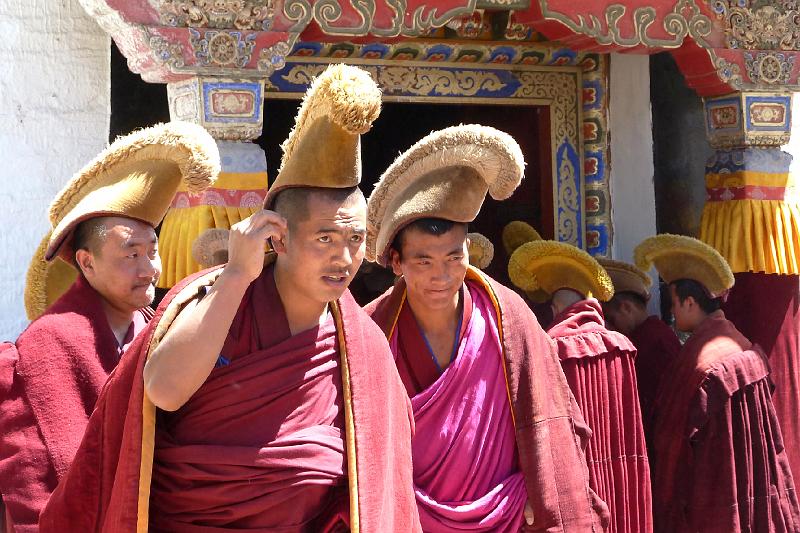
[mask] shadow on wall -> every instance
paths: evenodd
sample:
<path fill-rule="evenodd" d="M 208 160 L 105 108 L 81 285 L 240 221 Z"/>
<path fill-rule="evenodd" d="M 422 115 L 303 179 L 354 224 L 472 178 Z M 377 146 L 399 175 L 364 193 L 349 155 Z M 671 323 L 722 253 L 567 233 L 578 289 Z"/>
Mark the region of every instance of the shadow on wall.
<path fill-rule="evenodd" d="M 652 103 L 654 146 L 654 179 L 657 232 L 662 233 L 674 233 L 698 236 L 702 211 L 705 200 L 705 163 L 714 152 L 706 138 L 702 100 L 686 83 L 673 58 L 668 52 L 651 56 L 650 62 L 651 98 Z"/>

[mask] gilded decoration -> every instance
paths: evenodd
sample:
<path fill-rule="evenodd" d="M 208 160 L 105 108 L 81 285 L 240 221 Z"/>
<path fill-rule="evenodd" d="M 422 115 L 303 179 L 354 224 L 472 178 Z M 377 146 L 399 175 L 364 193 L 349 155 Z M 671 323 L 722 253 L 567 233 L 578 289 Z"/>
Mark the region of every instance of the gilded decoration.
<path fill-rule="evenodd" d="M 790 51 L 799 49 L 800 41 L 800 3 L 796 0 L 714 0 L 711 5 L 717 17 L 724 23 L 727 47 L 735 49 L 779 50 Z"/>
<path fill-rule="evenodd" d="M 599 44 L 629 47 L 642 45 L 653 48 L 676 48 L 682 45 L 687 36 L 706 48 L 706 38 L 713 30 L 712 20 L 702 12 L 695 0 L 679 0 L 670 13 L 663 17 L 662 27 L 668 38 L 653 37 L 651 29 L 658 19 L 657 11 L 654 7 L 646 6 L 638 7 L 630 12 L 626 6 L 621 4 L 611 4 L 606 7 L 604 13 L 604 22 L 592 14 L 587 17 L 579 15 L 577 21 L 563 13 L 550 9 L 548 0 L 540 0 L 542 13 L 545 18 L 557 20 L 575 32 L 594 38 Z M 634 30 L 632 35 L 623 36 L 621 32 L 619 22 L 629 16 Z"/>
<path fill-rule="evenodd" d="M 252 33 L 246 35 L 238 31 L 208 30 L 197 30 L 193 28 L 189 28 L 190 37 L 189 41 L 198 65 L 203 67 L 216 66 L 235 68 L 243 68 L 250 63 L 255 46 L 256 34 Z"/>
<path fill-rule="evenodd" d="M 744 52 L 746 70 L 750 80 L 757 84 L 761 83 L 769 85 L 778 84 L 784 85 L 788 83 L 794 66 L 795 56 L 776 52 Z"/>
<path fill-rule="evenodd" d="M 743 82 L 740 65 L 727 61 L 725 58 L 717 57 L 713 51 L 709 51 L 717 71 L 717 74 L 721 80 L 737 90 L 741 90 Z"/>
<path fill-rule="evenodd" d="M 165 0 L 160 3 L 159 8 L 161 22 L 164 26 L 248 30 L 270 30 L 274 14 L 273 1 L 252 0 Z"/>
<path fill-rule="evenodd" d="M 476 0 L 469 0 L 467 4 L 440 12 L 435 5 L 419 6 L 412 12 L 407 9 L 408 5 L 407 0 L 388 0 L 387 4 L 393 13 L 391 26 L 387 28 L 375 27 L 376 0 L 349 0 L 350 6 L 358 14 L 360 21 L 355 25 L 347 26 L 341 25 L 343 11 L 339 0 L 316 0 L 313 4 L 313 17 L 323 32 L 328 35 L 360 36 L 369 34 L 379 37 L 417 37 L 428 34 L 431 30 L 441 27 L 454 18 L 472 13 L 475 9 Z M 309 0 L 301 0 L 305 6 L 310 6 Z M 410 17 L 410 22 L 405 21 Z M 302 2 L 297 0 L 298 5 Z"/>
<path fill-rule="evenodd" d="M 358 65 L 368 71 L 380 86 L 387 101 L 437 101 L 448 102 L 515 103 L 519 105 L 544 105 L 550 108 L 551 140 L 553 167 L 554 203 L 557 207 L 554 221 L 558 240 L 582 247 L 586 246 L 586 220 L 582 160 L 583 146 L 581 142 L 582 116 L 582 92 L 581 68 L 568 66 L 559 68 L 535 66 L 489 65 L 478 66 L 449 63 L 383 62 L 363 59 L 346 61 Z M 299 96 L 315 76 L 325 69 L 330 60 L 310 61 L 306 58 L 290 57 L 285 69 L 272 75 L 265 85 L 266 96 L 285 97 L 292 95 Z"/>

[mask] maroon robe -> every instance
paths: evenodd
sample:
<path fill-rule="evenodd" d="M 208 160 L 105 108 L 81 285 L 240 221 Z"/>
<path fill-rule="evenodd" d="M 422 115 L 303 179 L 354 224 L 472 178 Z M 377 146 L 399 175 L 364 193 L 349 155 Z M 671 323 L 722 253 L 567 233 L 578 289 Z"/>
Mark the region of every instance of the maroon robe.
<path fill-rule="evenodd" d="M 654 407 L 655 418 L 653 469 L 654 515 L 657 532 L 693 531 L 728 533 L 733 531 L 766 532 L 800 532 L 800 509 L 778 421 L 772 401 L 768 366 L 762 351 L 739 332 L 721 311 L 715 311 L 696 329 L 663 379 Z"/>
<path fill-rule="evenodd" d="M 588 474 L 583 450 L 591 433 L 585 424 L 560 368 L 552 340 L 545 334 L 525 302 L 515 293 L 499 284 L 480 271 L 470 267 L 466 279 L 474 281 L 484 289 L 494 304 L 503 348 L 504 366 L 520 464 L 529 500 L 534 512 L 534 526 L 524 528 L 529 531 L 564 532 L 568 531 L 585 532 L 603 531 L 607 525 L 608 513 L 606 506 L 589 487 Z M 401 278 L 394 286 L 365 308 L 389 338 L 402 311 L 405 298 L 405 281 Z"/>
<path fill-rule="evenodd" d="M 80 275 L 69 290 L 51 306 L 22 333 L 15 344 L 0 344 L 0 493 L 7 508 L 8 528 L 17 531 L 36 531 L 40 512 L 60 479 L 66 472 L 75 454 L 102 387 L 117 364 L 124 349 L 154 314 L 149 307 L 137 312 L 121 347 L 108 322 L 101 297 Z"/>
<path fill-rule="evenodd" d="M 225 531 L 242 528 L 254 531 L 333 531 L 342 512 L 352 531 L 420 531 L 412 485 L 410 404 L 392 363 L 388 345 L 380 332 L 347 293 L 331 306 L 332 322 L 288 338 L 288 327 L 272 277 L 272 268 L 266 267 L 261 276 L 249 287 L 233 323 L 218 364 L 204 384 L 180 410 L 171 414 L 158 412 L 144 394 L 142 371 L 151 348 L 161 339 L 183 305 L 203 294 L 223 269 L 214 269 L 188 278 L 172 290 L 162 302 L 153 322 L 110 378 L 100 398 L 72 467 L 49 501 L 40 521 L 41 531 L 127 532 L 149 527 L 154 531 Z"/>
<path fill-rule="evenodd" d="M 723 308 L 729 320 L 750 340 L 764 349 L 769 361 L 770 377 L 775 386 L 773 401 L 785 443 L 800 444 L 800 354 L 800 276 L 757 273 L 736 273 L 736 282 Z M 786 449 L 793 475 L 800 475 L 800 446 L 790 445 Z"/>
<path fill-rule="evenodd" d="M 628 336 L 636 349 L 635 369 L 645 437 L 648 444 L 648 450 L 652 445 L 652 406 L 656 396 L 661 378 L 676 358 L 681 348 L 680 342 L 673 329 L 657 316 L 650 316 Z"/>
<path fill-rule="evenodd" d="M 600 498 L 608 505 L 611 515 L 611 532 L 645 533 L 652 531 L 652 499 L 648 458 L 644 437 L 634 364 L 636 349 L 623 334 L 606 329 L 600 303 L 594 299 L 586 299 L 572 305 L 557 315 L 548 333 L 555 340 L 563 369 L 571 389 L 592 432 L 586 452 L 591 485 Z"/>

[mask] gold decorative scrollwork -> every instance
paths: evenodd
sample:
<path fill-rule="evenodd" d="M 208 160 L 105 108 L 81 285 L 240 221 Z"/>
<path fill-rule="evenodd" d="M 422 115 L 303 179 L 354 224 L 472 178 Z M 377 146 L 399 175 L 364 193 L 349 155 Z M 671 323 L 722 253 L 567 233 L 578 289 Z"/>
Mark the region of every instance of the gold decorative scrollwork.
<path fill-rule="evenodd" d="M 367 34 L 371 28 L 376 7 L 375 0 L 350 0 L 351 5 L 361 18 L 361 24 L 357 26 L 345 27 L 334 25 L 341 17 L 342 13 L 342 9 L 340 0 L 317 0 L 314 5 L 314 18 L 326 34 L 334 35 L 362 36 Z"/>
<path fill-rule="evenodd" d="M 562 242 L 580 242 L 580 233 L 582 230 L 578 221 L 578 214 L 580 211 L 580 191 L 575 187 L 576 181 L 575 169 L 566 156 L 559 165 L 557 202 L 559 211 L 557 221 L 558 240 Z"/>
<path fill-rule="evenodd" d="M 382 37 L 394 37 L 398 36 L 415 37 L 428 33 L 432 29 L 440 27 L 450 20 L 454 18 L 474 11 L 476 0 L 470 0 L 466 6 L 455 7 L 439 15 L 437 7 L 430 5 L 420 6 L 411 13 L 411 24 L 406 24 L 405 19 L 407 4 L 407 0 L 389 0 L 389 6 L 393 11 L 392 26 L 388 28 L 374 28 L 374 17 L 376 10 L 376 0 L 349 0 L 350 6 L 360 15 L 361 23 L 355 26 L 344 26 L 335 24 L 340 20 L 342 12 L 341 0 L 318 0 L 313 6 L 313 16 L 323 32 L 330 35 L 362 36 L 370 33 Z"/>
<path fill-rule="evenodd" d="M 288 31 L 291 33 L 299 33 L 306 28 L 313 16 L 313 10 L 309 0 L 285 0 L 283 7 L 283 15 L 289 20 L 295 22 Z"/>
<path fill-rule="evenodd" d="M 717 56 L 713 50 L 709 50 L 709 53 L 713 61 L 719 77 L 722 81 L 728 84 L 733 88 L 737 90 L 741 90 L 743 81 L 739 65 L 732 63 L 721 57 Z"/>
<path fill-rule="evenodd" d="M 590 36 L 600 44 L 630 47 L 641 45 L 653 48 L 675 48 L 681 46 L 687 35 L 691 37 L 702 46 L 707 46 L 705 38 L 711 33 L 713 27 L 710 19 L 702 13 L 694 0 L 679 0 L 671 12 L 664 17 L 663 29 L 671 38 L 656 38 L 650 36 L 650 27 L 658 20 L 655 8 L 647 6 L 634 9 L 632 14 L 635 33 L 627 38 L 620 33 L 619 22 L 627 13 L 627 6 L 620 4 L 614 4 L 607 6 L 604 13 L 605 27 L 597 16 L 589 14 L 588 19 L 578 14 L 577 21 L 567 15 L 550 9 L 547 0 L 540 0 L 543 14 L 546 18 L 557 20 L 576 32 Z"/>

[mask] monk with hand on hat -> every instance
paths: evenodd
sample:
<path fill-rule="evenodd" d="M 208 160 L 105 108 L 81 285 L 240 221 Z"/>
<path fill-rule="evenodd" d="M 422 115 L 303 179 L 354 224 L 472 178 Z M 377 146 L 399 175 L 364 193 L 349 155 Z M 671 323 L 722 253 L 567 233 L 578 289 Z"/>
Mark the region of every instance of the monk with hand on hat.
<path fill-rule="evenodd" d="M 7 528 L 11 531 L 38 531 L 39 515 L 60 478 L 64 476 L 74 456 L 103 385 L 125 351 L 154 314 L 150 308 L 161 268 L 154 227 L 161 222 L 181 181 L 194 191 L 208 186 L 220 170 L 215 140 L 199 126 L 173 122 L 137 132 L 118 140 L 72 178 L 50 207 L 53 230 L 45 237 L 29 269 L 26 290 L 26 306 L 32 322 L 15 343 L 0 345 L 0 493 L 7 508 Z"/>
<path fill-rule="evenodd" d="M 611 518 L 609 531 L 635 533 L 652 531 L 651 490 L 647 452 L 644 438 L 634 365 L 636 350 L 629 340 L 619 333 L 606 329 L 600 301 L 607 301 L 613 294 L 613 286 L 607 272 L 586 252 L 566 243 L 550 241 L 532 241 L 518 247 L 509 260 L 509 276 L 514 284 L 526 291 L 540 290 L 547 294 L 553 308 L 554 319 L 547 332 L 555 340 L 561 364 L 570 387 L 592 432 L 587 449 L 591 486 L 609 507 Z"/>
<path fill-rule="evenodd" d="M 266 209 L 235 225 L 230 233 L 228 264 L 184 280 L 166 296 L 151 324 L 107 385 L 72 468 L 49 502 L 41 518 L 41 532 L 209 531 L 358 532 L 420 531 L 411 478 L 411 412 L 384 336 L 346 290 L 365 255 L 366 203 L 357 186 L 361 178 L 360 134 L 367 132 L 380 111 L 380 92 L 366 71 L 343 65 L 332 65 L 312 83 L 299 112 L 296 125 L 285 144 L 281 169 L 266 198 Z M 264 255 L 267 239 L 276 253 Z"/>
<path fill-rule="evenodd" d="M 367 257 L 392 269 L 399 279 L 389 291 L 367 306 L 367 310 L 384 331 L 415 414 L 415 434 L 412 445 L 415 493 L 423 530 L 433 532 L 466 531 L 506 532 L 531 531 L 602 531 L 606 508 L 589 488 L 583 448 L 589 433 L 565 381 L 552 344 L 520 297 L 468 264 L 469 244 L 467 224 L 477 216 L 487 193 L 500 200 L 511 195 L 522 179 L 524 163 L 520 148 L 509 135 L 488 127 L 465 125 L 434 132 L 403 153 L 384 173 L 369 199 Z"/>
<path fill-rule="evenodd" d="M 676 329 L 692 333 L 663 377 L 654 405 L 653 487 L 655 525 L 658 532 L 693 531 L 708 533 L 739 531 L 762 532 L 800 532 L 800 508 L 784 446 L 797 443 L 784 443 L 772 401 L 772 388 L 766 356 L 736 329 L 720 308 L 727 292 L 734 285 L 734 277 L 726 261 L 717 251 L 701 241 L 689 237 L 664 234 L 648 238 L 635 249 L 636 265 L 644 271 L 654 266 L 663 280 L 669 284 Z"/>

